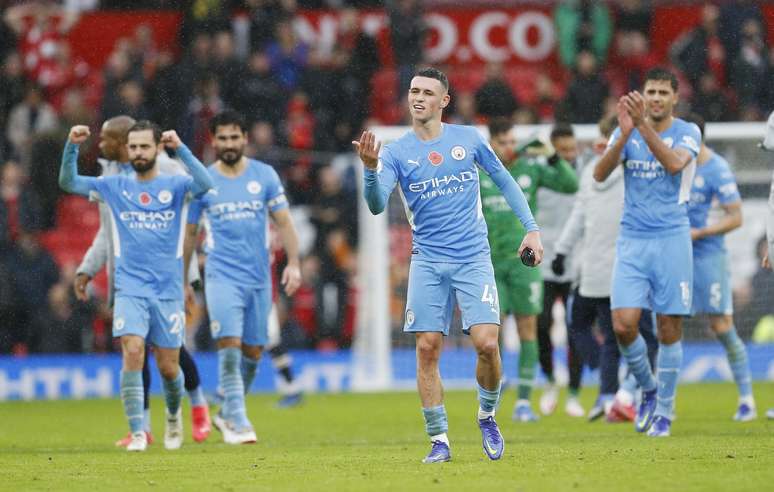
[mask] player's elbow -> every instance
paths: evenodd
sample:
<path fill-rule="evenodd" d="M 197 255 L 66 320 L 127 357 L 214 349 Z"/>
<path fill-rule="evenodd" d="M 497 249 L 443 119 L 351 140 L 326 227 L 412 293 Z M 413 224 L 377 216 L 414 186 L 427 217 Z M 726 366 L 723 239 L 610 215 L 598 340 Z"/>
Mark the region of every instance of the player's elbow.
<path fill-rule="evenodd" d="M 375 216 L 381 214 L 384 210 L 384 204 L 377 203 L 373 203 L 369 201 L 368 204 L 369 211 Z"/>
<path fill-rule="evenodd" d="M 595 181 L 600 183 L 605 181 L 607 177 L 606 173 L 605 173 L 598 167 L 596 167 L 593 172 L 593 178 Z"/>
<path fill-rule="evenodd" d="M 69 193 L 72 193 L 72 186 L 71 188 L 72 181 L 67 177 L 63 174 L 60 174 L 58 178 L 58 183 L 60 188 Z"/>

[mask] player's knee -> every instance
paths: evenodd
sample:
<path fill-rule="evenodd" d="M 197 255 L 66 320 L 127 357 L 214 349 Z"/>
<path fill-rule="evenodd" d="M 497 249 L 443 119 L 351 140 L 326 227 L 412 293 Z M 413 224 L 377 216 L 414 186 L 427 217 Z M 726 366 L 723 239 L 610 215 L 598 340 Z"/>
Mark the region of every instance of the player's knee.
<path fill-rule="evenodd" d="M 242 345 L 242 352 L 244 356 L 258 361 L 261 357 L 263 352 L 263 346 L 256 346 Z"/>
<path fill-rule="evenodd" d="M 637 325 L 631 325 L 622 320 L 617 320 L 614 324 L 613 329 L 616 339 L 621 342 L 627 344 L 633 341 L 637 336 Z"/>
<path fill-rule="evenodd" d="M 497 357 L 499 353 L 499 347 L 497 338 L 487 338 L 479 343 L 476 347 L 479 357 L 481 357 L 489 359 L 493 359 Z"/>
<path fill-rule="evenodd" d="M 159 371 L 162 377 L 167 380 L 171 380 L 176 378 L 180 369 L 178 364 L 176 364 L 172 361 L 160 361 L 158 365 L 159 367 Z"/>
<path fill-rule="evenodd" d="M 710 316 L 710 326 L 714 333 L 719 335 L 727 332 L 731 330 L 733 326 L 733 322 L 731 316 L 725 315 L 721 316 Z"/>
<path fill-rule="evenodd" d="M 440 346 L 432 340 L 421 338 L 417 340 L 416 350 L 418 359 L 422 362 L 428 362 L 437 361 L 440 355 Z"/>
<path fill-rule="evenodd" d="M 145 347 L 141 341 L 136 341 L 130 340 L 122 343 L 122 349 L 124 368 L 130 370 L 142 370 L 144 363 Z"/>

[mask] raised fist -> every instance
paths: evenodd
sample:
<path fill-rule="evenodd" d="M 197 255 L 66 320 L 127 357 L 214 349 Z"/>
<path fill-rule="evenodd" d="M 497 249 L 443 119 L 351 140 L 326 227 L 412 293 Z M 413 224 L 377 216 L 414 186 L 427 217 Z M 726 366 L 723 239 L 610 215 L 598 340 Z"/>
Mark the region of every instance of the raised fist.
<path fill-rule="evenodd" d="M 176 149 L 182 145 L 182 142 L 177 134 L 175 130 L 169 130 L 162 133 L 161 142 L 164 146 L 169 148 Z"/>
<path fill-rule="evenodd" d="M 74 144 L 80 144 L 86 141 L 90 135 L 90 130 L 88 126 L 84 125 L 76 125 L 71 128 L 68 138 L 70 142 Z"/>

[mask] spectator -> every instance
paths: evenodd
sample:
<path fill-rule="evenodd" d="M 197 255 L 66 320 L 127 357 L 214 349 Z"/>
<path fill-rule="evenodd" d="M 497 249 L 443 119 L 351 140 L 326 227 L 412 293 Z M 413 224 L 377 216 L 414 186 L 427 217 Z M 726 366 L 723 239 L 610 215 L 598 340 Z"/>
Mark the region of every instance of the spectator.
<path fill-rule="evenodd" d="M 180 45 L 186 47 L 200 34 L 205 33 L 210 35 L 217 32 L 229 30 L 231 25 L 230 16 L 231 16 L 230 7 L 233 2 L 227 1 L 215 1 L 181 0 L 181 6 L 184 13 L 183 22 L 180 31 Z"/>
<path fill-rule="evenodd" d="M 768 245 L 765 235 L 756 242 L 755 249 L 757 270 L 751 280 L 751 290 L 749 302 L 735 313 L 735 317 L 738 321 L 743 319 L 748 321 L 745 323 L 737 323 L 738 326 L 754 326 L 758 324 L 762 318 L 774 314 L 771 303 L 771 294 L 774 289 L 774 273 L 771 269 L 762 267 L 761 262 L 762 258 L 767 254 Z"/>
<path fill-rule="evenodd" d="M 251 128 L 250 133 L 248 154 L 257 159 L 272 165 L 281 175 L 286 165 L 282 155 L 281 149 L 276 145 L 274 128 L 270 122 L 264 121 L 256 121 Z"/>
<path fill-rule="evenodd" d="M 136 120 L 144 120 L 150 118 L 150 113 L 145 105 L 145 98 L 143 86 L 134 80 L 127 80 L 118 87 L 119 103 L 119 111 L 114 114 L 104 116 L 107 117 L 113 117 L 121 114 L 129 116 Z"/>
<path fill-rule="evenodd" d="M 548 123 L 554 121 L 554 113 L 560 96 L 556 86 L 551 78 L 544 72 L 540 72 L 535 81 L 536 98 L 534 108 L 540 122 Z"/>
<path fill-rule="evenodd" d="M 218 78 L 213 74 L 207 74 L 195 83 L 194 97 L 189 104 L 186 115 L 178 125 L 181 137 L 189 146 L 194 154 L 201 157 L 205 163 L 214 160 L 211 154 L 209 128 L 209 121 L 224 109 L 224 104 L 221 98 Z"/>
<path fill-rule="evenodd" d="M 760 2 L 752 0 L 737 0 L 730 2 L 724 2 L 720 9 L 719 28 L 719 34 L 725 48 L 725 52 L 728 59 L 727 72 L 725 80 L 730 80 L 732 76 L 731 72 L 732 68 L 731 63 L 738 53 L 741 45 L 742 38 L 741 33 L 745 24 L 748 20 L 755 20 L 761 25 L 765 25 L 765 20 L 760 6 Z"/>
<path fill-rule="evenodd" d="M 278 2 L 271 0 L 246 0 L 245 5 L 249 10 L 250 27 L 249 31 L 250 43 L 250 48 L 252 52 L 265 50 L 267 46 L 273 39 L 273 34 L 276 30 L 276 25 L 278 21 L 287 19 L 292 16 L 292 11 L 286 7 L 287 2 Z"/>
<path fill-rule="evenodd" d="M 10 259 L 0 251 L 0 354 L 10 353 L 18 337 L 16 333 L 20 321 L 17 316 L 17 312 L 18 304 L 15 297 L 10 269 L 9 270 Z"/>
<path fill-rule="evenodd" d="M 588 0 L 563 0 L 557 6 L 554 12 L 554 16 L 557 32 L 560 61 L 568 68 L 574 68 L 578 53 L 582 51 L 589 51 L 595 55 L 600 64 L 605 62 L 613 30 L 609 11 L 605 3 Z"/>
<path fill-rule="evenodd" d="M 652 7 L 647 0 L 620 0 L 615 4 L 617 5 L 616 18 L 616 35 L 620 38 L 624 39 L 634 34 L 638 34 L 646 37 L 650 37 L 652 22 Z"/>
<path fill-rule="evenodd" d="M 64 129 L 68 129 L 77 124 L 84 124 L 92 127 L 96 119 L 96 115 L 94 110 L 86 104 L 83 91 L 79 88 L 73 88 L 64 93 L 62 100 L 62 106 L 60 120 L 60 127 Z"/>
<path fill-rule="evenodd" d="M 323 166 L 318 173 L 319 189 L 310 211 L 310 218 L 316 229 L 315 249 L 320 255 L 320 281 L 317 292 L 319 325 L 321 339 L 340 340 L 347 300 L 348 286 L 348 263 L 352 245 L 357 235 L 356 225 L 357 215 L 357 207 L 354 195 L 344 193 L 339 175 L 331 166 Z"/>
<path fill-rule="evenodd" d="M 48 291 L 47 302 L 42 309 L 37 310 L 32 321 L 28 342 L 30 350 L 37 353 L 81 353 L 89 348 L 89 331 L 94 318 L 95 310 L 90 303 L 75 303 L 72 297 L 69 283 L 61 282 L 55 285 Z"/>
<path fill-rule="evenodd" d="M 740 48 L 732 65 L 732 71 L 731 84 L 734 88 L 739 100 L 741 116 L 743 120 L 754 121 L 762 119 L 766 108 L 763 107 L 767 101 L 769 82 L 766 77 L 769 73 L 769 55 L 760 22 L 754 19 L 748 19 L 742 27 Z"/>
<path fill-rule="evenodd" d="M 8 264 L 17 301 L 17 323 L 13 334 L 12 345 L 19 347 L 15 350 L 26 351 L 29 337 L 29 327 L 36 312 L 47 303 L 47 296 L 49 289 L 59 281 L 59 271 L 51 255 L 42 248 L 35 233 L 21 230 Z"/>
<path fill-rule="evenodd" d="M 281 85 L 285 90 L 292 91 L 297 87 L 303 76 L 308 62 L 309 50 L 306 44 L 300 42 L 297 38 L 290 21 L 284 20 L 277 23 L 276 32 L 276 40 L 268 45 L 266 52 L 269 58 L 271 67 Z"/>
<path fill-rule="evenodd" d="M 486 80 L 478 89 L 475 94 L 477 113 L 487 118 L 506 117 L 504 118 L 513 119 L 513 114 L 518 107 L 518 102 L 511 88 L 504 78 L 503 65 L 497 62 L 490 62 L 486 68 Z"/>
<path fill-rule="evenodd" d="M 231 107 L 235 107 L 239 99 L 239 94 L 242 89 L 243 71 L 244 73 L 243 64 L 236 59 L 233 35 L 230 31 L 219 31 L 213 37 L 213 46 L 212 69 L 213 73 L 217 74 L 221 91 L 221 95 L 226 105 Z"/>
<path fill-rule="evenodd" d="M 2 168 L 2 173 L 0 177 L 0 222 L 2 229 L 0 233 L 0 256 L 4 252 L 8 252 L 11 246 L 19 237 L 22 230 L 40 230 L 42 222 L 40 204 L 35 192 L 27 186 L 27 179 L 20 165 L 13 161 L 7 161 Z"/>
<path fill-rule="evenodd" d="M 732 103 L 719 86 L 714 74 L 710 72 L 705 74 L 699 78 L 695 93 L 691 105 L 692 111 L 699 115 L 706 121 L 730 121 L 737 118 L 732 108 Z"/>
<path fill-rule="evenodd" d="M 401 101 L 405 98 L 414 74 L 418 65 L 423 62 L 423 54 L 426 31 L 421 4 L 419 0 L 389 0 L 386 5 L 389 22 L 389 33 L 393 56 L 398 73 L 397 99 Z"/>
<path fill-rule="evenodd" d="M 101 115 L 104 120 L 120 114 L 123 109 L 119 88 L 124 82 L 131 80 L 142 82 L 142 73 L 139 67 L 132 67 L 130 56 L 126 50 L 119 49 L 115 49 L 108 58 L 104 71 L 104 82 L 105 86 L 101 109 Z"/>
<path fill-rule="evenodd" d="M 672 61 L 683 73 L 696 90 L 700 79 L 706 72 L 711 72 L 715 80 L 720 86 L 724 86 L 726 71 L 726 55 L 724 47 L 719 36 L 719 19 L 720 11 L 717 6 L 709 4 L 703 7 L 701 17 L 701 23 L 698 27 L 679 38 L 670 49 L 670 54 Z"/>
<path fill-rule="evenodd" d="M 12 52 L 4 58 L 4 62 L 0 71 L 0 101 L 0 128 L 7 128 L 9 115 L 12 109 L 23 100 L 24 96 L 25 83 L 20 56 L 16 53 Z M 0 136 L 0 159 L 6 157 L 10 150 L 6 141 L 6 135 L 4 131 Z"/>
<path fill-rule="evenodd" d="M 283 115 L 287 96 L 271 71 L 270 62 L 266 54 L 262 52 L 256 52 L 249 56 L 247 69 L 240 83 L 236 107 L 240 108 L 250 122 L 261 121 L 267 121 L 276 127 Z"/>
<path fill-rule="evenodd" d="M 54 59 L 58 45 L 64 42 L 64 37 L 76 23 L 79 17 L 76 11 L 61 8 L 53 2 L 31 1 L 7 9 L 4 14 L 5 23 L 11 28 L 18 38 L 18 46 L 22 57 L 25 70 L 30 80 L 39 80 L 40 73 L 56 63 Z"/>
<path fill-rule="evenodd" d="M 360 19 L 356 9 L 349 8 L 342 11 L 340 18 L 339 28 L 334 56 L 340 71 L 341 102 L 334 107 L 334 116 L 337 110 L 343 110 L 344 114 L 338 116 L 339 122 L 337 126 L 335 138 L 338 143 L 335 149 L 341 151 L 349 147 L 354 134 L 362 125 L 368 115 L 371 92 L 371 79 L 380 66 L 378 50 L 375 39 L 360 28 Z"/>
<path fill-rule="evenodd" d="M 12 109 L 8 119 L 8 124 L 6 136 L 11 145 L 13 154 L 21 159 L 23 165 L 29 165 L 29 150 L 33 137 L 37 134 L 56 129 L 57 125 L 57 118 L 53 109 L 44 99 L 41 89 L 32 83 L 26 87 L 24 99 Z"/>
<path fill-rule="evenodd" d="M 557 119 L 565 122 L 578 123 L 590 123 L 598 121 L 602 118 L 606 100 L 610 94 L 609 84 L 599 72 L 594 55 L 587 51 L 583 51 L 578 54 L 575 76 L 567 90 L 560 114 Z"/>
<path fill-rule="evenodd" d="M 90 69 L 87 63 L 81 59 L 72 57 L 70 46 L 65 41 L 57 45 L 55 57 L 53 57 L 53 63 L 41 70 L 38 81 L 47 96 L 47 100 L 57 112 L 61 112 L 65 93 L 70 89 L 78 86 L 84 84 L 90 73 Z"/>
<path fill-rule="evenodd" d="M 152 115 L 152 120 L 158 123 L 163 128 L 173 128 L 181 118 L 187 105 L 190 92 L 183 92 L 188 83 L 187 79 L 181 80 L 184 70 L 181 65 L 175 65 L 172 54 L 166 51 L 161 51 L 156 60 L 156 70 L 154 78 L 147 84 L 147 97 Z"/>
<path fill-rule="evenodd" d="M 476 99 L 474 94 L 470 92 L 459 92 L 452 100 L 454 103 L 454 113 L 449 120 L 453 123 L 465 125 L 474 125 L 479 123 L 476 114 Z"/>
<path fill-rule="evenodd" d="M 615 67 L 620 73 L 624 74 L 627 80 L 627 85 L 626 90 L 641 90 L 644 82 L 645 73 L 652 68 L 658 65 L 659 60 L 657 54 L 650 49 L 648 37 L 638 31 L 633 31 L 619 39 L 618 48 L 615 60 Z"/>

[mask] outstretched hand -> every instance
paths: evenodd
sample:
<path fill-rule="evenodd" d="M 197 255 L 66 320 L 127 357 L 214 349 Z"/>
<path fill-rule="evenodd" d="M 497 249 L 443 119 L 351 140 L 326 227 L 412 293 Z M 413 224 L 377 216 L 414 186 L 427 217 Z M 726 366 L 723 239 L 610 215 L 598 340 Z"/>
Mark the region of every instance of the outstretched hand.
<path fill-rule="evenodd" d="M 70 142 L 74 144 L 81 144 L 87 140 L 90 135 L 90 130 L 88 126 L 84 125 L 76 125 L 71 128 L 68 138 Z"/>
<path fill-rule="evenodd" d="M 377 142 L 375 136 L 372 132 L 366 130 L 363 132 L 359 141 L 351 141 L 354 147 L 365 167 L 372 170 L 376 170 L 378 163 L 378 158 L 381 147 L 381 142 Z"/>

